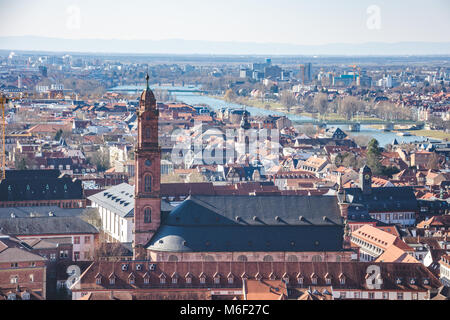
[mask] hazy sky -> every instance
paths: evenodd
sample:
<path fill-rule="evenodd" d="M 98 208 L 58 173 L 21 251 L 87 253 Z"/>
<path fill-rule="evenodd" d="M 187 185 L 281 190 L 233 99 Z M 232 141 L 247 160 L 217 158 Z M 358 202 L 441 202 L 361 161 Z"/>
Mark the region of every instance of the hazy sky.
<path fill-rule="evenodd" d="M 0 36 L 32 35 L 63 38 L 141 39 L 161 40 L 170 39 L 257 42 L 274 42 L 311 45 L 331 43 L 357 43 L 377 41 L 391 42 L 412 41 L 450 42 L 450 0 L 389 0 L 385 1 L 369 0 L 221 0 L 129 0 L 123 1 L 99 0 L 0 0 Z"/>

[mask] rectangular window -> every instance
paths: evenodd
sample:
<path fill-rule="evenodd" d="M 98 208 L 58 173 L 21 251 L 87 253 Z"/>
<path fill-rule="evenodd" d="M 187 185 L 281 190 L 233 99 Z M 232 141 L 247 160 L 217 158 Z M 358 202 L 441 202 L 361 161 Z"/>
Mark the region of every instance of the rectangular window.
<path fill-rule="evenodd" d="M 87 244 L 91 243 L 90 242 L 90 236 L 85 236 L 84 238 L 84 242 Z"/>
<path fill-rule="evenodd" d="M 403 300 L 403 293 L 402 292 L 398 292 L 397 295 L 397 300 Z"/>
<path fill-rule="evenodd" d="M 356 299 L 360 299 L 360 292 L 354 292 L 354 298 Z"/>
<path fill-rule="evenodd" d="M 340 297 L 341 299 L 345 299 L 346 297 L 346 292 L 340 292 Z"/>
<path fill-rule="evenodd" d="M 389 221 L 390 219 L 390 214 L 386 214 L 385 216 L 385 220 Z"/>
<path fill-rule="evenodd" d="M 18 282 L 18 276 L 14 276 L 10 278 L 10 283 L 13 284 L 17 284 Z"/>
<path fill-rule="evenodd" d="M 74 244 L 80 244 L 80 237 L 74 237 Z"/>
<path fill-rule="evenodd" d="M 79 260 L 80 258 L 80 252 L 74 252 L 74 258 L 75 260 Z"/>
<path fill-rule="evenodd" d="M 55 253 L 51 253 L 50 256 L 50 260 L 52 261 L 56 260 L 56 254 Z"/>
<path fill-rule="evenodd" d="M 387 292 L 383 292 L 382 296 L 384 300 L 385 298 L 386 300 L 389 299 L 389 296 Z"/>
<path fill-rule="evenodd" d="M 369 299 L 374 299 L 374 292 L 369 292 L 368 295 Z"/>

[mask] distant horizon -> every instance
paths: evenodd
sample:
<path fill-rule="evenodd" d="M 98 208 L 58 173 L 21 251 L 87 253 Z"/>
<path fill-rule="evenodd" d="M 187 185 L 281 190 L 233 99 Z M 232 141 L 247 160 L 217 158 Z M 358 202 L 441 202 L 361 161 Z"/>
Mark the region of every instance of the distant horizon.
<path fill-rule="evenodd" d="M 26 35 L 22 36 L 0 36 L 0 50 L 5 51 L 62 52 L 67 52 L 93 54 L 164 55 L 210 55 L 253 56 L 257 55 L 286 56 L 369 56 L 379 57 L 388 56 L 450 56 L 450 41 L 445 42 L 431 41 L 409 41 L 393 42 L 369 41 L 361 43 L 346 43 L 338 42 L 316 45 L 301 45 L 289 43 L 277 42 L 217 41 L 176 39 L 176 38 L 158 40 L 142 39 L 129 40 L 116 38 L 82 38 L 78 39 Z"/>

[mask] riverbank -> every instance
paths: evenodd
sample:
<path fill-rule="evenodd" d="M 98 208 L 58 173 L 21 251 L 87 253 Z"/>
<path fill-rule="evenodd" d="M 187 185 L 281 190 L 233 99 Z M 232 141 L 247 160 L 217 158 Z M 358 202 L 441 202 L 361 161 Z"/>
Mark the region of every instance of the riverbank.
<path fill-rule="evenodd" d="M 424 136 L 429 138 L 442 140 L 446 141 L 450 141 L 450 133 L 438 130 L 411 130 L 406 132 L 418 136 Z"/>
<path fill-rule="evenodd" d="M 321 121 L 340 121 L 344 122 L 351 121 L 358 122 L 362 124 L 369 122 L 374 122 L 374 121 L 382 123 L 385 121 L 381 119 L 373 117 L 363 116 L 358 116 L 348 120 L 343 116 L 337 113 L 328 113 L 325 115 L 320 115 L 317 113 L 306 112 L 300 111 L 304 108 L 301 106 L 293 106 L 289 108 L 278 102 L 271 102 L 239 97 L 232 102 L 257 108 L 270 111 L 281 112 L 293 115 L 297 115 L 312 118 Z M 221 100 L 226 101 L 223 96 L 210 96 L 213 98 Z"/>

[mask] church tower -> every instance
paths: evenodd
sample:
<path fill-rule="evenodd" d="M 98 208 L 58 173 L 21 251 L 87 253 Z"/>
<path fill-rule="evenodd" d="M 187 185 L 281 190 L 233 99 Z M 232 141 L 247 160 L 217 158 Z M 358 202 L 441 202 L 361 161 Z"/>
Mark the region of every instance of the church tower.
<path fill-rule="evenodd" d="M 360 188 L 365 196 L 371 193 L 372 189 L 372 172 L 370 168 L 366 165 L 364 165 L 360 170 L 359 174 L 359 178 Z"/>
<path fill-rule="evenodd" d="M 150 89 L 148 84 L 149 78 L 148 73 L 146 77 L 147 85 L 146 90 L 143 91 L 140 98 L 139 108 L 137 112 L 138 140 L 135 150 L 135 197 L 134 220 L 134 241 L 133 245 L 134 259 L 145 259 L 145 246 L 160 226 L 161 216 L 160 181 L 160 147 L 158 141 L 158 120 L 159 114 L 155 98 L 153 93 Z"/>

